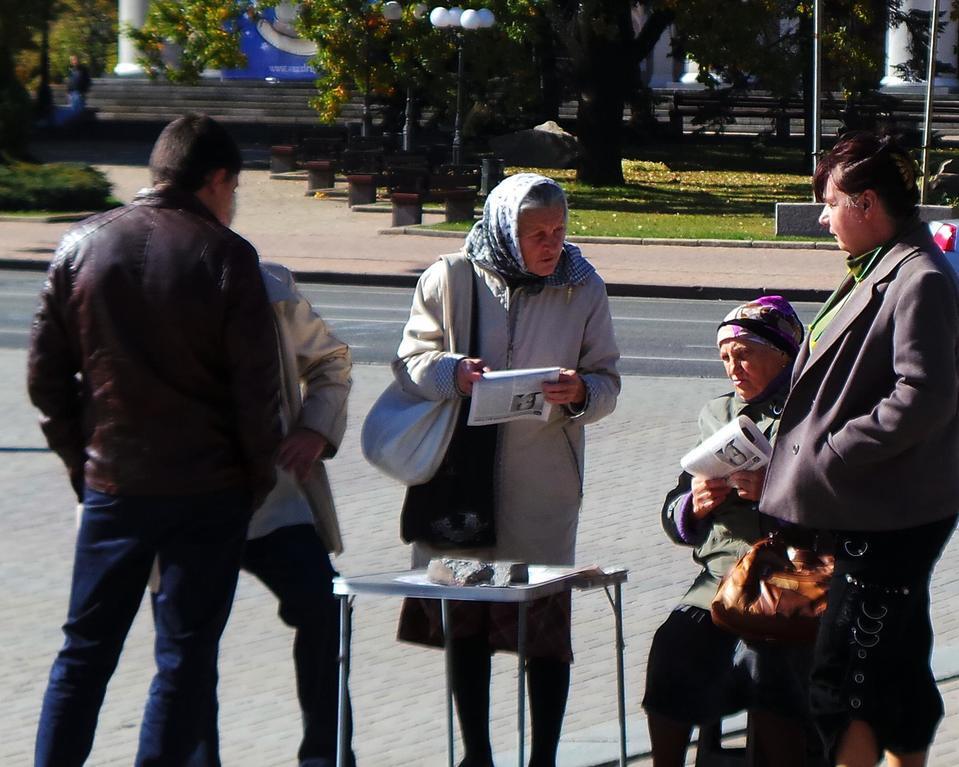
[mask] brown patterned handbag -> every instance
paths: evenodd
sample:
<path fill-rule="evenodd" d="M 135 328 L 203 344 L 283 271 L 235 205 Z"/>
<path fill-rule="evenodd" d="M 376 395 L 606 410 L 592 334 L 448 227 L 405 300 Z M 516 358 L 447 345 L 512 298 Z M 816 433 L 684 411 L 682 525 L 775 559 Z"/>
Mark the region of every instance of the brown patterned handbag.
<path fill-rule="evenodd" d="M 716 625 L 750 641 L 812 642 L 815 638 L 820 618 L 827 606 L 828 584 L 833 572 L 834 557 L 809 548 L 794 548 L 788 545 L 780 532 L 775 532 L 754 544 L 730 570 L 723 579 L 711 604 L 711 617 Z"/>

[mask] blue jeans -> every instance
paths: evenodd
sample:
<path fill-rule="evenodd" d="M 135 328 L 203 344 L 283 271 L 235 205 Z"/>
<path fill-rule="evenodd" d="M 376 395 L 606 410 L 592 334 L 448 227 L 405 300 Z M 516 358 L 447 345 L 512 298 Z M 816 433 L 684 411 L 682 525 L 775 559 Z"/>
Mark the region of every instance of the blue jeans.
<path fill-rule="evenodd" d="M 87 489 L 84 493 L 84 512 L 77 540 L 67 622 L 63 626 L 65 642 L 53 664 L 41 711 L 35 757 L 37 767 L 70 767 L 83 764 L 91 749 L 97 720 L 107 684 L 117 664 L 122 646 L 143 596 L 154 557 L 160 560 L 161 582 L 155 605 L 155 656 L 157 671 L 150 688 L 135 763 L 139 767 L 183 764 L 202 739 L 207 700 L 215 699 L 217 646 L 231 608 L 246 529 L 252 508 L 248 492 L 235 490 L 181 497 L 117 497 Z"/>
<path fill-rule="evenodd" d="M 68 94 L 69 103 L 71 112 L 76 116 L 78 116 L 84 111 L 86 104 L 85 94 L 79 91 L 69 91 Z"/>
<path fill-rule="evenodd" d="M 303 524 L 280 528 L 265 536 L 247 541 L 241 568 L 257 577 L 279 600 L 279 615 L 284 623 L 295 630 L 293 651 L 298 699 L 302 715 L 304 734 L 298 752 L 298 760 L 305 762 L 312 760 L 331 765 L 335 763 L 337 734 L 339 633 L 339 600 L 332 594 L 332 579 L 337 575 L 323 546 L 312 525 Z M 209 704 L 205 738 L 187 763 L 187 767 L 206 767 L 217 764 L 217 703 L 214 696 Z M 352 715 L 347 708 L 347 745 L 352 739 Z M 347 765 L 355 764 L 352 753 L 348 752 Z"/>

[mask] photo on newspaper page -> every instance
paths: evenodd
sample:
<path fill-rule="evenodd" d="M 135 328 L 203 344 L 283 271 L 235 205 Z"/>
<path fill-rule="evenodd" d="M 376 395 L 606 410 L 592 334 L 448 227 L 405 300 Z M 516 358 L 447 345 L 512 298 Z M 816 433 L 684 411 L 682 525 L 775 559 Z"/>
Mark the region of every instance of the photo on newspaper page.
<path fill-rule="evenodd" d="M 552 405 L 546 401 L 541 387 L 544 382 L 555 382 L 559 380 L 560 367 L 505 370 L 484 373 L 482 379 L 474 383 L 467 425 L 486 425 L 524 419 L 548 420 Z"/>
<path fill-rule="evenodd" d="M 752 420 L 746 416 L 740 415 L 681 458 L 681 466 L 687 473 L 709 479 L 724 478 L 738 471 L 750 471 L 758 469 L 766 465 L 772 452 L 770 443 Z"/>

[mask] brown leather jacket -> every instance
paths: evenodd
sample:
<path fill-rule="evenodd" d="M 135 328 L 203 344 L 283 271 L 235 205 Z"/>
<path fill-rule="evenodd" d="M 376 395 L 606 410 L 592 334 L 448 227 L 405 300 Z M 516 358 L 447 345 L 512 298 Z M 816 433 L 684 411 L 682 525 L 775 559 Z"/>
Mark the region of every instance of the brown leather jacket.
<path fill-rule="evenodd" d="M 66 464 L 75 487 L 84 481 L 90 488 L 113 495 L 186 495 L 245 487 L 258 502 L 275 483 L 274 454 L 280 439 L 278 351 L 272 315 L 253 246 L 219 222 L 195 196 L 168 189 L 143 191 L 130 205 L 89 218 L 66 234 L 52 262 L 34 321 L 28 367 L 28 391 L 41 413 L 41 425 L 50 446 Z"/>

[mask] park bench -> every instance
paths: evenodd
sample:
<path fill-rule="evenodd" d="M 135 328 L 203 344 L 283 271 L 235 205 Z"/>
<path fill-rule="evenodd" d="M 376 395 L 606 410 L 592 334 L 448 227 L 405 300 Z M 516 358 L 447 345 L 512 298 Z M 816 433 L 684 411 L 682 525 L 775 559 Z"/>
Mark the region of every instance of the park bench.
<path fill-rule="evenodd" d="M 713 91 L 678 91 L 673 94 L 669 115 L 671 133 L 678 137 L 683 135 L 686 117 L 691 117 L 694 125 L 715 123 L 724 124 L 741 119 L 764 119 L 774 122 L 776 138 L 787 139 L 790 134 L 790 119 L 802 119 L 804 115 L 802 100 L 798 99 L 781 99 L 768 95 L 745 92 L 733 92 L 730 88 Z"/>
<path fill-rule="evenodd" d="M 723 124 L 743 119 L 766 120 L 773 124 L 776 137 L 783 140 L 789 137 L 791 119 L 805 119 L 804 106 L 800 97 L 781 99 L 769 94 L 723 88 L 715 90 L 681 91 L 673 93 L 669 112 L 670 130 L 677 137 L 682 136 L 688 118 L 692 118 L 693 125 Z M 925 104 L 923 97 L 875 94 L 853 103 L 826 93 L 821 104 L 821 115 L 823 119 L 838 121 L 850 129 L 861 128 L 888 132 L 919 131 L 924 126 Z M 934 103 L 933 123 L 939 125 L 959 125 L 959 103 L 940 100 Z"/>
<path fill-rule="evenodd" d="M 422 223 L 423 204 L 427 202 L 443 202 L 445 217 L 446 222 L 473 220 L 475 204 L 481 182 L 481 170 L 479 166 L 465 165 L 442 165 L 432 172 L 422 166 L 416 167 L 396 168 L 390 172 L 388 188 L 392 205 L 393 226 L 404 226 Z"/>

